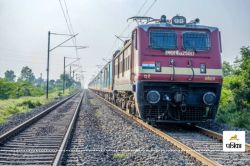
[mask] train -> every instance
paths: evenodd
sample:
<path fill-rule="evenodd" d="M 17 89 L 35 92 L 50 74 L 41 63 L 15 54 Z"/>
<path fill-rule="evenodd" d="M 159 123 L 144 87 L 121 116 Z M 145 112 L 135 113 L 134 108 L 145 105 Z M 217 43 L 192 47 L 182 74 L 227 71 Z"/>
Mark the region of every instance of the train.
<path fill-rule="evenodd" d="M 200 20 L 198 18 L 187 22 L 184 16 L 177 15 L 171 18 L 162 15 L 159 20 L 151 17 L 143 17 L 137 16 L 129 18 L 134 20 L 138 23 L 131 33 L 130 39 L 125 41 L 122 48 L 116 51 L 113 55 L 111 59 L 88 84 L 88 88 L 102 97 L 120 107 L 125 111 L 149 123 L 155 124 L 158 123 L 187 123 L 194 124 L 214 120 L 218 109 L 223 79 L 222 72 L 221 55 L 222 51 L 221 40 L 221 33 L 217 27 L 208 26 L 199 24 Z"/>

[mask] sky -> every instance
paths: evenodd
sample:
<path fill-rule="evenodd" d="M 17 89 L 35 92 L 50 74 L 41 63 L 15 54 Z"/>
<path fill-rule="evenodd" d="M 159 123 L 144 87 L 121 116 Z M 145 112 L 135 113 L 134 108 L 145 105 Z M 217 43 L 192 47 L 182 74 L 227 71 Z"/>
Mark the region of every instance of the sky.
<path fill-rule="evenodd" d="M 144 15 L 157 18 L 164 14 L 170 19 L 177 14 L 185 16 L 189 21 L 198 17 L 201 25 L 215 26 L 220 29 L 222 36 L 222 59 L 232 63 L 236 56 L 240 56 L 240 48 L 243 46 L 250 46 L 250 22 L 249 20 L 250 12 L 249 8 L 250 4 L 250 0 L 149 0 L 65 0 L 67 8 L 74 34 L 78 33 L 76 40 L 78 46 L 88 46 L 88 48 L 75 51 L 75 48 L 65 48 L 61 47 L 54 50 L 50 53 L 50 79 L 57 79 L 63 71 L 63 57 L 81 58 L 79 64 L 83 67 L 85 82 L 85 86 L 98 71 L 97 65 L 104 65 L 106 60 L 111 58 L 114 51 L 118 49 L 122 43 L 114 37 L 115 35 L 127 37 L 130 37 L 132 29 L 137 25 L 129 20 L 127 23 L 127 18 L 137 15 Z M 3 77 L 6 70 L 14 70 L 18 77 L 23 66 L 29 66 L 37 77 L 41 75 L 46 78 L 47 51 L 48 41 L 48 32 L 70 34 L 60 5 L 59 0 L 0 0 L 0 77 Z M 51 35 L 51 47 L 55 46 L 67 39 L 67 36 L 59 36 Z M 72 40 L 64 44 L 68 46 L 73 45 Z M 68 64 L 74 60 L 67 58 L 65 63 Z M 65 1 L 61 0 L 63 6 Z M 65 71 L 69 72 L 68 67 Z M 65 5 L 64 7 L 65 14 L 66 12 Z"/>

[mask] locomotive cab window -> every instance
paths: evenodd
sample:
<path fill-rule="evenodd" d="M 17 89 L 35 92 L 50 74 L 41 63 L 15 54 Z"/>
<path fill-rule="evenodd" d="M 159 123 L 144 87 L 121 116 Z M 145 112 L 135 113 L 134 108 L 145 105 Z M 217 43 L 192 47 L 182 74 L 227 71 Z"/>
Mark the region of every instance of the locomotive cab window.
<path fill-rule="evenodd" d="M 177 47 L 177 36 L 175 32 L 174 31 L 164 30 L 153 30 L 151 31 L 150 32 L 150 47 L 154 49 L 167 50 L 176 49 Z"/>
<path fill-rule="evenodd" d="M 204 32 L 185 32 L 183 35 L 183 46 L 185 50 L 201 51 L 205 51 L 209 50 L 210 46 L 209 36 L 208 33 Z"/>

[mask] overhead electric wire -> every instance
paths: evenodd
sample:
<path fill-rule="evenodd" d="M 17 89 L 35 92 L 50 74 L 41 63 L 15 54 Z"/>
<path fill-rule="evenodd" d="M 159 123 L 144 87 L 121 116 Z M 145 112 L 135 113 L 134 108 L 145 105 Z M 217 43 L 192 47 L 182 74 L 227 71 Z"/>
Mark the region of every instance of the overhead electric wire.
<path fill-rule="evenodd" d="M 66 0 L 63 0 L 64 2 L 65 7 L 67 16 L 68 16 L 69 25 L 70 25 L 72 33 L 74 34 L 74 31 L 70 17 L 67 5 Z M 73 37 L 75 48 L 76 57 L 79 58 L 78 55 L 77 41 L 76 36 L 74 39 Z M 76 62 L 79 64 L 77 65 L 80 65 L 80 61 Z"/>
<path fill-rule="evenodd" d="M 145 6 L 147 4 L 148 0 L 145 0 L 144 2 L 139 9 L 136 14 L 137 15 L 139 15 L 140 14 L 142 10 Z M 108 56 L 111 56 L 109 55 L 113 49 L 115 45 L 118 40 L 119 39 L 115 38 L 113 43 L 109 51 L 108 52 Z M 120 36 L 122 36 L 125 31 L 129 28 L 132 22 L 131 22 L 127 24 L 119 35 Z"/>
<path fill-rule="evenodd" d="M 64 0 L 63 0 L 64 2 L 64 4 L 66 12 L 64 10 L 63 6 L 61 2 L 61 0 L 59 0 L 60 4 L 63 14 L 64 17 L 68 28 L 70 34 L 73 35 L 75 34 L 74 31 L 70 17 L 66 1 Z M 76 37 L 75 37 L 73 38 L 72 39 L 73 44 L 75 47 L 75 53 L 77 58 L 80 58 L 78 57 L 78 53 L 77 42 Z M 77 65 L 80 65 L 80 61 L 76 62 L 79 64 Z"/>
<path fill-rule="evenodd" d="M 149 7 L 146 11 L 143 16 L 144 16 L 149 12 L 156 2 L 158 0 L 154 0 L 154 1 Z"/>
<path fill-rule="evenodd" d="M 138 11 L 136 15 L 137 16 L 139 16 L 142 10 L 145 6 L 147 4 L 148 0 L 146 0 L 142 5 L 140 9 Z M 154 0 L 153 2 L 146 11 L 143 15 L 144 16 L 150 11 L 156 2 L 158 0 Z M 133 22 L 130 22 L 124 31 L 124 32 L 129 28 L 132 23 Z M 122 32 L 121 35 L 118 36 L 124 35 L 123 34 Z M 129 35 L 128 33 L 127 37 Z"/>
<path fill-rule="evenodd" d="M 65 5 L 66 13 L 68 17 L 69 24 L 73 34 L 74 34 L 73 26 L 72 25 L 69 14 L 67 5 L 65 0 L 63 0 Z"/>
<path fill-rule="evenodd" d="M 70 34 L 72 34 L 71 30 L 70 29 L 70 28 L 67 17 L 66 16 L 65 12 L 63 8 L 63 6 L 61 2 L 61 0 L 59 0 L 60 6 L 62 10 L 64 18 L 66 22 L 67 27 Z"/>
<path fill-rule="evenodd" d="M 135 15 L 139 15 L 141 11 L 148 1 L 149 0 L 146 0 L 138 11 L 139 12 Z"/>
<path fill-rule="evenodd" d="M 74 34 L 74 31 L 71 21 L 69 14 L 67 5 L 65 0 L 63 0 L 64 2 L 65 7 L 66 11 L 66 15 L 67 15 L 70 28 L 71 28 L 72 34 Z M 76 38 L 74 38 L 74 43 L 76 46 Z"/>
<path fill-rule="evenodd" d="M 64 8 L 62 3 L 61 0 L 59 0 L 60 6 L 63 13 L 64 18 L 66 22 L 67 27 L 70 34 L 70 35 L 74 35 L 74 32 L 72 24 L 70 18 L 67 5 L 65 0 L 63 0 L 64 2 L 64 6 L 65 6 Z M 76 45 L 76 38 L 73 38 L 72 41 L 73 45 L 77 46 Z M 78 57 L 77 53 L 77 49 L 75 49 L 76 53 L 77 58 Z M 65 7 L 66 12 L 65 13 L 64 9 Z"/>
<path fill-rule="evenodd" d="M 136 16 L 140 14 L 145 5 L 147 4 L 148 0 L 145 0 L 141 7 L 139 9 L 137 13 L 136 12 Z M 132 22 L 130 22 L 124 29 L 119 36 L 122 36 L 125 31 L 129 28 Z"/>

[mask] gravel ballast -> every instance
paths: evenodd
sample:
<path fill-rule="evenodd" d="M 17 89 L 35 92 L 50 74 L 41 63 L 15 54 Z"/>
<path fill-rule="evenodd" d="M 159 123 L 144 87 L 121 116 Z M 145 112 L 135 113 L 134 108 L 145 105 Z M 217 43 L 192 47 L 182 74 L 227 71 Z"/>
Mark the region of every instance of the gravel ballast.
<path fill-rule="evenodd" d="M 87 92 L 87 96 L 84 100 L 74 132 L 71 142 L 67 148 L 68 152 L 66 153 L 62 164 L 73 165 L 147 165 L 200 165 L 200 163 L 180 151 L 175 147 L 161 138 L 155 135 L 143 128 L 138 126 L 136 123 L 123 117 L 118 113 L 111 110 L 104 101 L 96 98 L 92 92 Z"/>

